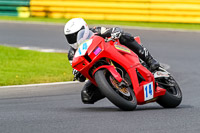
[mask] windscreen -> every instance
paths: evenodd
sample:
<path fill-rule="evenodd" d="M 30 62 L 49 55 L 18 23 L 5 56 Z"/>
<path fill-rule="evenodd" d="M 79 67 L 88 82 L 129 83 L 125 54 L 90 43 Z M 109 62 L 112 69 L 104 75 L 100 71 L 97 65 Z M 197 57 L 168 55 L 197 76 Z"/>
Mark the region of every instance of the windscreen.
<path fill-rule="evenodd" d="M 87 38 L 85 40 L 79 41 L 83 38 L 85 31 L 84 29 L 83 29 L 79 31 L 77 35 L 77 41 L 79 46 L 83 41 L 84 41 L 90 38 L 94 33 L 93 32 L 89 30 L 89 34 Z"/>

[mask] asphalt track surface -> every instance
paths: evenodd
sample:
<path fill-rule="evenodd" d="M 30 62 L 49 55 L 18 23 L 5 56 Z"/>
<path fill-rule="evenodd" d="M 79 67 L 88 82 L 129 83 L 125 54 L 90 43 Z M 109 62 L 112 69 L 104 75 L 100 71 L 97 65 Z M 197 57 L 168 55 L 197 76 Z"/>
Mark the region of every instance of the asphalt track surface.
<path fill-rule="evenodd" d="M 169 70 L 174 76 L 178 82 L 183 92 L 183 100 L 180 106 L 174 109 L 165 109 L 154 103 L 138 106 L 136 110 L 129 112 L 121 111 L 106 99 L 100 101 L 92 105 L 86 105 L 81 103 L 80 92 L 83 85 L 78 83 L 72 84 L 29 87 L 5 88 L 0 88 L 0 132 L 3 133 L 114 133 L 171 133 L 200 133 L 200 81 L 200 70 L 199 54 L 200 46 L 200 32 L 194 32 L 167 31 L 157 30 L 133 29 L 125 29 L 123 30 L 130 32 L 134 35 L 140 35 L 144 44 L 158 60 L 171 66 Z M 48 25 L 32 24 L 10 23 L 0 23 L 0 44 L 3 44 L 15 46 L 23 46 L 49 48 L 63 49 L 67 48 L 63 34 L 63 25 Z"/>

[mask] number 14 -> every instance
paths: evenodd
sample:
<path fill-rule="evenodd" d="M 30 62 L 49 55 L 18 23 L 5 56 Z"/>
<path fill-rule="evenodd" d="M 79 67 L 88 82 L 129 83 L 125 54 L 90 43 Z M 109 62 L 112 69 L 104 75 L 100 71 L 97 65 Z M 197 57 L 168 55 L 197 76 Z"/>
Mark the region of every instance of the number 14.
<path fill-rule="evenodd" d="M 153 82 L 149 83 L 145 85 L 144 86 L 144 95 L 145 101 L 149 100 L 153 98 L 153 92 L 154 94 L 153 87 Z"/>

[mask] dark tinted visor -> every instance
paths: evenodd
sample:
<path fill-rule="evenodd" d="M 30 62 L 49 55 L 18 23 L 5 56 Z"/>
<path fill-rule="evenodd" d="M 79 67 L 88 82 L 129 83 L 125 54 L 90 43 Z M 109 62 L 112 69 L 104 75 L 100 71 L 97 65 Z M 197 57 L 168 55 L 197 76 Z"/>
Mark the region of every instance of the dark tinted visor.
<path fill-rule="evenodd" d="M 65 35 L 67 40 L 69 44 L 73 44 L 77 42 L 77 35 L 79 31 L 85 28 L 84 27 L 83 25 L 80 30 L 74 33 L 66 35 Z"/>
<path fill-rule="evenodd" d="M 77 42 L 77 35 L 78 31 L 72 34 L 65 35 L 67 40 L 69 44 L 73 44 Z"/>

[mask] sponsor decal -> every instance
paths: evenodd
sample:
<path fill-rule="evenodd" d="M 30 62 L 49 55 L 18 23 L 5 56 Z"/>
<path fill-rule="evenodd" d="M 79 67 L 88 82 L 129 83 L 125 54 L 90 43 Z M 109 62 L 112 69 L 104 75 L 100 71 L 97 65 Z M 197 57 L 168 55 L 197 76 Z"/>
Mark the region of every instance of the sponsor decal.
<path fill-rule="evenodd" d="M 114 45 L 116 49 L 129 53 L 131 53 L 131 52 L 128 48 L 121 46 L 114 44 L 116 45 Z"/>
<path fill-rule="evenodd" d="M 101 49 L 101 48 L 97 46 L 97 47 L 94 51 L 93 53 L 97 56 L 102 50 Z"/>

